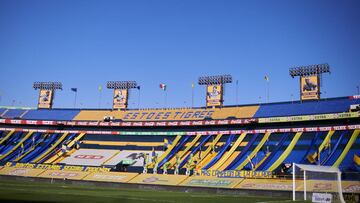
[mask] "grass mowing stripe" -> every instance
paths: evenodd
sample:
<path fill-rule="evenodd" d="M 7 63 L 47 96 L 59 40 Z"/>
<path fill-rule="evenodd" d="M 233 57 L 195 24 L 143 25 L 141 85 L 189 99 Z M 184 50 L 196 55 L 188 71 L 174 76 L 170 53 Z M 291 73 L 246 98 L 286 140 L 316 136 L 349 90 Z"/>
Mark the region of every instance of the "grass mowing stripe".
<path fill-rule="evenodd" d="M 237 203 L 268 202 L 281 201 L 286 200 L 281 198 L 261 197 L 254 197 L 240 196 L 217 194 L 205 193 L 166 191 L 146 190 L 109 187 L 103 187 L 80 185 L 74 185 L 58 183 L 48 183 L 13 180 L 0 180 L 0 200 L 6 200 L 6 202 L 17 201 L 57 202 L 84 202 L 88 203 L 95 202 L 123 202 L 127 203 L 138 202 L 151 203 L 155 202 L 172 203 L 178 203 L 182 202 L 189 203 L 210 203 L 214 202 L 229 203 L 235 202 Z"/>

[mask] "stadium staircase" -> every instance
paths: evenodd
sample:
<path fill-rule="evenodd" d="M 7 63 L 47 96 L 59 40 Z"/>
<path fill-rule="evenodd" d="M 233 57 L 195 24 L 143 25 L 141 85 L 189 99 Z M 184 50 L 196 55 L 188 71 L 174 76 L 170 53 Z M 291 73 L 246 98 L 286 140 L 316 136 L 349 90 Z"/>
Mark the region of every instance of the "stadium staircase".
<path fill-rule="evenodd" d="M 31 144 L 27 146 L 22 154 L 14 159 L 13 161 L 17 162 L 26 156 L 30 153 L 36 148 L 38 144 L 42 142 L 43 137 L 41 133 L 35 133 L 33 136 L 34 142 L 31 141 Z"/>
<path fill-rule="evenodd" d="M 283 164 L 283 162 L 290 153 L 294 147 L 301 136 L 303 132 L 297 132 L 294 137 L 290 144 L 287 147 L 280 157 L 267 169 L 265 170 L 269 171 L 273 171 L 278 167 L 279 167 L 282 162 Z"/>
<path fill-rule="evenodd" d="M 8 132 L 6 136 L 0 141 L 0 145 L 2 145 L 4 142 L 8 140 L 10 136 L 14 134 L 15 130 L 11 130 L 13 131 Z"/>
<path fill-rule="evenodd" d="M 339 155 L 344 148 L 347 141 L 349 140 L 346 137 L 347 131 L 343 131 L 340 136 L 337 140 L 335 146 L 331 148 L 331 152 L 328 155 L 323 161 L 322 159 L 321 165 L 331 165 L 335 162 L 334 160 L 339 156 L 336 156 L 336 152 L 338 152 L 337 154 Z"/>
<path fill-rule="evenodd" d="M 72 149 L 69 151 L 66 150 L 64 151 L 60 149 L 56 152 L 56 154 L 44 162 L 45 163 L 50 163 L 54 164 L 58 163 L 64 159 L 65 157 L 70 155 L 74 152 L 76 151 L 75 146 L 74 148 L 75 143 L 79 142 L 85 135 L 85 133 L 81 133 L 73 139 L 72 138 L 68 140 L 65 144 L 66 149 Z"/>
<path fill-rule="evenodd" d="M 198 158 L 199 157 L 199 153 L 197 153 L 201 151 L 201 147 L 205 145 L 204 144 L 213 136 L 206 136 L 197 146 L 193 148 L 191 152 L 180 161 L 179 168 L 182 168 L 186 163 L 189 159 L 191 154 L 195 155 L 196 158 L 196 154 Z M 201 152 L 200 155 L 201 157 Z"/>
<path fill-rule="evenodd" d="M 238 138 L 234 144 L 233 144 L 231 148 L 225 155 L 220 157 L 220 159 L 209 169 L 212 170 L 219 170 L 219 169 L 233 154 L 240 144 L 244 139 L 247 133 L 242 133 Z"/>
<path fill-rule="evenodd" d="M 321 153 L 323 151 L 326 146 L 328 146 L 331 141 L 331 139 L 332 135 L 336 132 L 332 130 L 330 130 L 319 147 L 313 154 L 307 156 L 307 161 L 308 159 L 309 163 L 315 163 L 318 158 L 320 152 Z"/>
<path fill-rule="evenodd" d="M 23 138 L 9 151 L 5 154 L 0 157 L 0 161 L 4 160 L 7 156 L 14 152 L 17 148 L 23 145 L 24 141 L 28 139 L 32 134 L 33 132 L 31 131 L 27 133 L 24 137 L 25 138 Z"/>
<path fill-rule="evenodd" d="M 333 167 L 339 167 L 339 166 L 350 149 L 355 142 L 359 134 L 360 130 L 358 129 L 356 130 L 354 130 L 354 131 L 349 141 L 348 141 L 346 146 L 339 157 L 333 165 Z"/>
<path fill-rule="evenodd" d="M 181 135 L 177 135 L 175 139 L 172 142 L 167 148 L 165 152 L 159 157 L 158 158 L 158 163 L 159 163 L 165 159 L 170 153 L 173 149 L 178 143 L 181 139 L 182 137 Z M 150 165 L 149 163 L 149 168 L 154 168 L 154 164 L 152 162 Z"/>
<path fill-rule="evenodd" d="M 281 151 L 280 153 L 280 148 L 282 148 L 285 142 L 289 136 L 289 133 L 284 133 L 280 140 L 276 145 L 272 152 L 267 152 L 264 156 L 259 162 L 260 163 L 255 164 L 255 167 L 252 169 L 255 170 L 260 170 L 260 171 L 264 169 L 268 165 L 272 163 L 271 161 L 277 159 L 276 155 L 279 155 L 280 157 Z"/>
<path fill-rule="evenodd" d="M 196 167 L 197 170 L 201 169 L 201 168 L 209 162 L 212 158 L 216 156 L 217 153 L 214 150 L 216 146 L 219 142 L 223 135 L 222 134 L 218 134 L 214 139 L 215 140 L 209 141 L 210 143 L 206 150 L 204 152 L 200 151 L 194 156 L 199 157 L 200 157 L 198 164 Z M 198 154 L 201 153 L 200 155 Z"/>
<path fill-rule="evenodd" d="M 266 133 L 265 133 L 263 137 L 259 143 L 251 153 L 236 167 L 236 170 L 242 170 L 250 161 L 250 160 L 254 158 L 255 156 L 259 151 L 268 139 L 270 137 L 271 133 L 272 132 L 268 132 Z"/>
<path fill-rule="evenodd" d="M 50 148 L 49 148 L 38 157 L 32 161 L 35 163 L 40 163 L 43 158 L 52 151 L 65 139 L 68 134 L 68 132 L 64 133 L 63 134 Z"/>
<path fill-rule="evenodd" d="M 226 142 L 217 154 L 208 164 L 203 167 L 203 169 L 207 170 L 215 164 L 223 155 L 228 149 L 231 144 L 233 139 L 234 139 L 235 135 L 231 134 L 233 135 L 230 135 Z"/>
<path fill-rule="evenodd" d="M 250 147 L 252 147 L 257 139 L 259 134 L 255 134 L 253 135 L 248 135 L 252 137 L 251 138 L 250 141 L 249 141 L 238 155 L 233 159 L 231 159 L 231 163 L 229 163 L 225 169 L 226 170 L 234 170 L 237 165 L 239 165 L 249 152 Z"/>
<path fill-rule="evenodd" d="M 163 160 L 159 161 L 158 162 L 158 168 L 160 168 L 167 162 L 173 158 L 171 157 L 174 157 L 180 150 L 185 144 L 190 137 L 191 136 L 182 136 L 182 138 L 178 145 L 176 145 L 173 149 Z"/>
<path fill-rule="evenodd" d="M 180 156 L 179 157 L 181 161 L 183 159 L 188 156 L 185 156 L 189 154 L 187 154 L 190 150 L 197 142 L 201 137 L 203 135 L 196 135 L 196 136 L 187 146 L 184 150 L 176 154 L 177 155 L 171 158 L 169 167 L 171 168 L 175 165 L 176 161 L 176 156 Z"/>

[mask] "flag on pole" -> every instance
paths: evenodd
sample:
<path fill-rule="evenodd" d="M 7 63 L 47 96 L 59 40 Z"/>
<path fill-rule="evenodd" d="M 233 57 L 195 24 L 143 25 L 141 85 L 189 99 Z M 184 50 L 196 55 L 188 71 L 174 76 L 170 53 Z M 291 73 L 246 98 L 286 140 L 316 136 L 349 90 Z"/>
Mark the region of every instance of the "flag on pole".
<path fill-rule="evenodd" d="M 71 88 L 71 91 L 76 92 L 77 92 L 77 88 Z"/>
<path fill-rule="evenodd" d="M 266 74 L 264 78 L 266 81 L 269 81 L 269 78 Z"/>
<path fill-rule="evenodd" d="M 166 138 L 164 138 L 164 147 L 168 147 L 169 143 L 168 139 Z"/>
<path fill-rule="evenodd" d="M 255 167 L 254 163 L 252 161 L 248 155 L 247 158 L 250 164 L 252 169 L 256 168 Z"/>
<path fill-rule="evenodd" d="M 152 157 L 156 156 L 156 153 L 153 146 L 152 148 Z"/>
<path fill-rule="evenodd" d="M 160 87 L 164 92 L 166 89 L 167 85 L 162 83 L 161 82 Z"/>

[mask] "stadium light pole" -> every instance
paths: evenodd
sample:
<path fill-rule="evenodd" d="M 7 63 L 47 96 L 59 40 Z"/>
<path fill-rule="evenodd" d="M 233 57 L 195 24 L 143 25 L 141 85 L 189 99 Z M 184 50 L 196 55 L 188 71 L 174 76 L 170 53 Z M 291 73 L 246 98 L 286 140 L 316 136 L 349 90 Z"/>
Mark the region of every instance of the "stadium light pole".
<path fill-rule="evenodd" d="M 34 82 L 33 85 L 33 89 L 36 90 L 50 90 L 54 92 L 56 91 L 54 90 L 60 90 L 64 89 L 62 88 L 63 86 L 61 82 Z M 50 109 L 52 106 L 52 100 L 51 102 Z"/>
<path fill-rule="evenodd" d="M 240 81 L 236 80 L 236 106 L 238 103 L 238 82 Z"/>
<path fill-rule="evenodd" d="M 301 78 L 304 77 L 313 76 L 317 76 L 319 79 L 318 83 L 319 85 L 318 90 L 318 94 L 319 94 L 318 98 L 319 100 L 321 95 L 320 88 L 321 84 L 320 82 L 322 77 L 321 77 L 323 73 L 330 73 L 330 68 L 329 64 L 325 63 L 326 64 L 319 64 L 304 66 L 300 66 L 292 68 L 289 69 L 289 75 L 293 78 L 296 76 L 300 76 L 300 85 L 301 83 Z M 303 100 L 302 95 L 302 91 L 304 90 L 300 90 L 300 98 L 301 102 Z"/>
<path fill-rule="evenodd" d="M 196 84 L 192 83 L 192 96 L 191 101 L 192 109 L 194 106 L 194 91 L 195 85 Z"/>
<path fill-rule="evenodd" d="M 359 86 L 358 84 L 357 89 L 357 95 L 360 95 Z"/>
<path fill-rule="evenodd" d="M 132 89 L 140 87 L 138 86 L 136 81 L 108 81 L 106 85 L 107 88 L 110 89 L 114 89 L 114 91 L 117 90 L 122 90 L 126 89 L 127 90 Z M 130 94 L 129 92 L 128 95 Z"/>
<path fill-rule="evenodd" d="M 226 75 L 208 76 L 203 76 L 199 77 L 198 82 L 199 85 L 207 85 L 205 86 L 214 85 L 221 85 L 223 89 L 221 97 L 222 101 L 220 101 L 221 103 L 220 107 L 221 106 L 223 105 L 223 96 L 225 93 L 225 84 L 228 83 L 232 83 L 232 76 L 228 74 Z"/>

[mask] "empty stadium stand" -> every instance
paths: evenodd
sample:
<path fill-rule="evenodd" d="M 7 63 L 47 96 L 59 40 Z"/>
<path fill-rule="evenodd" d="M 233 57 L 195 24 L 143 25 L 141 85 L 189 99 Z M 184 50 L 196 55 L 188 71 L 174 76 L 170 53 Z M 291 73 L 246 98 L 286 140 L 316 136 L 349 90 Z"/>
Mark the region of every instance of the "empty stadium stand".
<path fill-rule="evenodd" d="M 81 110 L 73 109 L 54 109 L 52 110 L 40 109 L 38 110 L 29 110 L 21 117 L 22 119 L 37 120 L 64 120 L 62 121 L 72 120 L 80 111 Z"/>
<path fill-rule="evenodd" d="M 96 109 L 92 110 L 68 109 L 39 110 L 29 109 L 0 108 L 0 169 L 0 175 L 9 175 L 17 173 L 21 176 L 62 179 L 158 185 L 173 185 L 198 187 L 234 188 L 269 187 L 266 179 L 272 178 L 276 187 L 291 191 L 291 182 L 287 179 L 291 174 L 291 163 L 297 163 L 339 167 L 345 175 L 354 173 L 360 174 L 360 130 L 359 113 L 347 114 L 350 104 L 360 103 L 358 98 L 342 97 L 315 101 L 270 103 L 216 108 L 154 109 L 117 111 Z M 103 122 L 104 116 L 115 116 L 115 121 Z M 171 175 L 163 175 L 165 167 Z M 284 164 L 288 166 L 288 170 L 283 169 Z M 179 174 L 173 175 L 178 168 Z M 173 126 L 164 124 L 173 122 Z M 323 114 L 334 114 L 329 117 Z M 284 178 L 283 182 L 278 177 Z"/>

